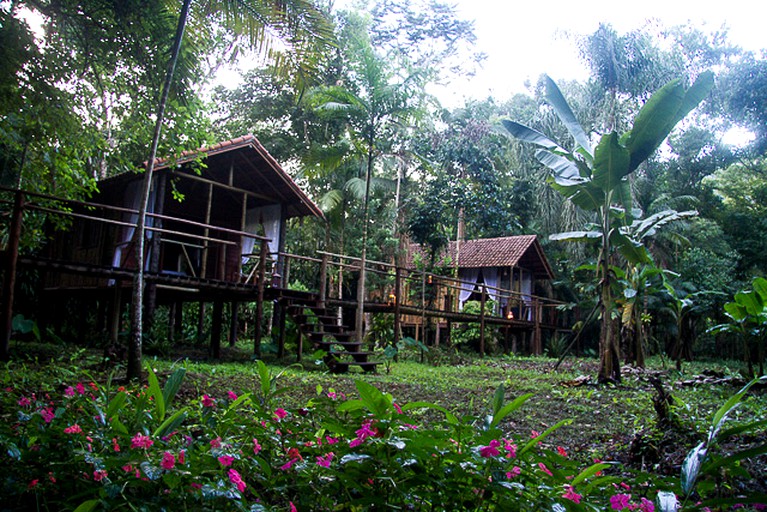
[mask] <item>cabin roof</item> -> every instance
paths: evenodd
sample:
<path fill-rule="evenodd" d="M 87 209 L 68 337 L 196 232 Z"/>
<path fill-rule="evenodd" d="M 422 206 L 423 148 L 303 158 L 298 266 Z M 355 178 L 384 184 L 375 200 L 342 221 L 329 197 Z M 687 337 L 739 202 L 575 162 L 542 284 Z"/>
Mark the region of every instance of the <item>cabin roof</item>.
<path fill-rule="evenodd" d="M 258 140 L 255 136 L 249 134 L 196 150 L 186 151 L 175 158 L 157 159 L 155 167 L 156 172 L 170 171 L 197 176 L 192 164 L 200 159 L 205 165 L 201 175 L 214 181 L 257 194 L 263 198 L 265 204 L 281 203 L 287 205 L 287 217 L 312 216 L 324 218 L 322 211 L 303 191 Z M 99 186 L 113 187 L 138 178 L 143 175 L 133 172 L 124 172 L 101 181 Z M 235 170 L 230 177 L 230 168 Z"/>
<path fill-rule="evenodd" d="M 469 240 L 460 242 L 458 268 L 518 267 L 532 271 L 537 279 L 553 279 L 554 275 L 536 235 L 520 235 L 514 236 Z M 449 256 L 450 261 L 455 262 L 457 243 L 452 240 L 439 257 L 439 261 L 446 262 Z M 410 244 L 408 260 L 408 267 L 413 268 L 413 257 L 416 253 L 426 258 L 426 252 L 417 244 Z"/>

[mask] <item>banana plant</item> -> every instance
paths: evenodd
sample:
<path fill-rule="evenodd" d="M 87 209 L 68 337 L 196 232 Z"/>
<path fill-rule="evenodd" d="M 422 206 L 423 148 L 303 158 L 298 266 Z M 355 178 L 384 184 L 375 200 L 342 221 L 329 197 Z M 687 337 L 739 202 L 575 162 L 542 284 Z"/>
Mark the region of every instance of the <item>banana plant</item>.
<path fill-rule="evenodd" d="M 760 277 L 753 279 L 752 290 L 738 292 L 734 296 L 734 301 L 724 304 L 725 314 L 730 322 L 712 327 L 709 332 L 716 334 L 726 332 L 739 336 L 743 340 L 745 358 L 750 376 L 754 375 L 752 348 L 756 348 L 760 375 L 764 373 L 763 363 L 765 355 L 767 335 L 767 279 Z"/>
<path fill-rule="evenodd" d="M 610 260 L 617 251 L 628 261 L 634 263 L 650 263 L 650 255 L 640 240 L 661 225 L 676 219 L 680 213 L 669 210 L 641 220 L 641 213 L 633 208 L 629 177 L 663 142 L 674 127 L 707 96 L 713 86 L 713 73 L 705 72 L 687 90 L 679 79 L 670 82 L 654 93 L 638 113 L 630 131 L 620 136 L 614 131 L 602 135 L 594 147 L 559 89 L 551 78 L 545 77 L 545 97 L 574 140 L 574 148 L 569 151 L 536 130 L 509 120 L 501 121 L 512 136 L 522 141 L 540 146 L 534 156 L 550 170 L 549 182 L 552 187 L 580 208 L 595 213 L 597 222 L 588 226 L 586 230 L 551 235 L 552 240 L 582 241 L 599 243 L 597 275 L 602 321 L 599 344 L 600 356 L 599 381 L 620 381 L 618 331 L 613 320 L 615 301 L 611 291 L 613 282 L 616 278 L 610 270 Z"/>

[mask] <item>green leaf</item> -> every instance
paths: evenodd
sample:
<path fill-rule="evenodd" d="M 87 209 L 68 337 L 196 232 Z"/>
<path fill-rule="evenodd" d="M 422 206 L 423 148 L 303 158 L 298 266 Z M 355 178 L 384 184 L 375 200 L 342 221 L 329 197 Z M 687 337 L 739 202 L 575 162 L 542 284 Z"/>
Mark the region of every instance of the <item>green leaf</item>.
<path fill-rule="evenodd" d="M 591 146 L 587 136 L 555 82 L 546 74 L 544 77 L 546 91 L 545 98 L 554 109 L 556 113 L 574 139 L 577 145 L 584 149 L 589 155 L 592 154 Z"/>
<path fill-rule="evenodd" d="M 675 494 L 669 491 L 659 491 L 656 498 L 656 503 L 658 512 L 676 512 L 678 509 L 678 501 Z"/>
<path fill-rule="evenodd" d="M 569 231 L 571 232 L 566 232 L 549 235 L 549 240 L 556 241 L 582 242 L 586 242 L 598 240 L 602 238 L 602 231 Z"/>
<path fill-rule="evenodd" d="M 499 424 L 506 416 L 520 407 L 528 400 L 534 395 L 532 393 L 528 393 L 517 398 L 513 401 L 505 406 L 495 411 L 493 418 L 488 428 L 493 428 Z"/>
<path fill-rule="evenodd" d="M 552 433 L 562 427 L 571 424 L 573 420 L 571 419 L 564 419 L 552 426 L 547 429 L 537 437 L 527 442 L 522 449 L 518 451 L 518 455 L 524 454 L 540 442 L 541 442 Z"/>
<path fill-rule="evenodd" d="M 402 406 L 401 409 L 405 412 L 415 409 L 424 408 L 433 409 L 441 412 L 445 415 L 446 419 L 450 424 L 455 425 L 459 422 L 458 418 L 452 413 L 444 407 L 432 403 L 419 401 L 420 402 L 411 402 Z"/>
<path fill-rule="evenodd" d="M 630 263 L 637 264 L 643 263 L 648 264 L 652 261 L 649 253 L 646 248 L 640 243 L 633 240 L 629 237 L 617 230 L 613 230 L 610 235 L 610 241 L 613 247 L 620 252 L 623 257 L 627 259 Z"/>
<path fill-rule="evenodd" d="M 73 512 L 89 512 L 93 510 L 101 501 L 96 499 L 94 500 L 88 500 L 80 504 Z"/>
<path fill-rule="evenodd" d="M 610 467 L 612 465 L 605 463 L 597 463 L 585 468 L 569 483 L 574 486 L 584 481 L 588 478 Z"/>
<path fill-rule="evenodd" d="M 355 384 L 360 395 L 360 398 L 365 407 L 373 413 L 377 418 L 385 417 L 390 410 L 392 402 L 391 398 L 383 393 L 374 386 L 362 380 L 356 380 Z"/>
<path fill-rule="evenodd" d="M 630 158 L 629 151 L 620 144 L 618 138 L 617 134 L 613 132 L 602 137 L 595 150 L 593 175 L 591 180 L 606 193 L 615 190 L 620 184 L 624 176 L 628 175 Z"/>
<path fill-rule="evenodd" d="M 180 426 L 186 418 L 188 408 L 184 407 L 169 417 L 153 432 L 153 436 L 162 438 Z"/>
<path fill-rule="evenodd" d="M 177 369 L 168 379 L 165 384 L 163 390 L 163 395 L 164 403 L 166 408 L 170 407 L 171 402 L 181 387 L 187 369 L 182 367 Z"/>
<path fill-rule="evenodd" d="M 153 397 L 155 408 L 155 420 L 159 422 L 164 421 L 166 408 L 162 390 L 160 388 L 158 380 L 156 375 L 150 365 L 147 365 L 149 387 L 148 390 L 148 394 Z"/>
<path fill-rule="evenodd" d="M 106 415 L 107 419 L 113 418 L 119 411 L 123 406 L 127 399 L 127 394 L 124 392 L 120 392 L 112 398 L 109 402 L 106 411 Z"/>
<path fill-rule="evenodd" d="M 749 449 L 736 452 L 728 456 L 720 458 L 707 464 L 702 468 L 702 472 L 710 474 L 721 467 L 730 468 L 728 467 L 733 467 L 741 460 L 752 458 L 767 454 L 767 444 L 763 444 Z"/>
<path fill-rule="evenodd" d="M 557 180 L 574 180 L 581 181 L 584 179 L 581 175 L 577 164 L 565 157 L 551 152 L 547 150 L 537 150 L 535 154 L 536 159 L 551 170 L 556 176 Z"/>
<path fill-rule="evenodd" d="M 269 396 L 271 389 L 271 376 L 269 372 L 268 368 L 265 363 L 261 360 L 256 360 L 257 370 L 262 396 L 265 400 Z"/>
<path fill-rule="evenodd" d="M 713 88 L 714 84 L 714 72 L 707 71 L 700 74 L 694 83 L 686 92 L 683 100 L 676 113 L 675 119 L 671 128 L 684 118 L 704 100 Z"/>
<path fill-rule="evenodd" d="M 677 79 L 670 82 L 654 93 L 640 111 L 634 121 L 633 127 L 628 136 L 627 147 L 630 153 L 630 162 L 628 172 L 632 172 L 654 152 L 668 135 L 673 126 L 674 120 L 685 95 L 681 81 Z"/>
<path fill-rule="evenodd" d="M 492 411 L 494 415 L 500 410 L 503 405 L 505 398 L 505 388 L 503 384 L 500 384 L 497 388 L 494 394 L 492 401 Z"/>
<path fill-rule="evenodd" d="M 508 120 L 502 120 L 501 123 L 512 136 L 524 142 L 536 144 L 544 147 L 550 150 L 556 150 L 565 153 L 566 151 L 540 132 L 519 123 Z"/>
<path fill-rule="evenodd" d="M 767 279 L 759 277 L 753 281 L 752 286 L 754 290 L 761 298 L 763 304 L 767 304 Z"/>
<path fill-rule="evenodd" d="M 681 483 L 683 492 L 685 496 L 689 496 L 694 489 L 694 485 L 699 475 L 702 463 L 707 454 L 706 444 L 702 441 L 688 453 L 683 463 L 681 471 Z"/>

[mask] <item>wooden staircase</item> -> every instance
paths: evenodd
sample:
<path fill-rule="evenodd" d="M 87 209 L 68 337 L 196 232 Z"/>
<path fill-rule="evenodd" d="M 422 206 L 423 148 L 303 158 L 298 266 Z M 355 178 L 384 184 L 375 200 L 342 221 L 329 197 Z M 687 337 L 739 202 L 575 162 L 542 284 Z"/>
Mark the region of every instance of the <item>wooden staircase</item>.
<path fill-rule="evenodd" d="M 318 295 L 313 293 L 293 290 L 282 290 L 280 300 L 286 309 L 286 313 L 295 321 L 302 336 L 309 340 L 313 347 L 327 352 L 325 362 L 333 373 L 346 373 L 351 366 L 358 366 L 366 372 L 374 372 L 380 363 L 368 360 L 373 353 L 363 350 L 363 343 L 355 341 L 355 333 L 353 329 L 343 325 L 338 325 L 337 316 L 330 310 L 322 305 Z"/>

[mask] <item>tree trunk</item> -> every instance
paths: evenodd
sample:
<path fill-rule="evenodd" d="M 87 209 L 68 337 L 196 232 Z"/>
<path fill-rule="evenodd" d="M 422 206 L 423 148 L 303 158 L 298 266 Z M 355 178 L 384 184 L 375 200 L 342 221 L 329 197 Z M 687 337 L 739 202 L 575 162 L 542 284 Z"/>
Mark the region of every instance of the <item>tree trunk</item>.
<path fill-rule="evenodd" d="M 162 126 L 170 88 L 179 54 L 190 6 L 191 0 L 185 0 L 180 13 L 170 59 L 158 107 L 156 122 L 145 175 L 134 238 L 136 250 L 137 270 L 133 280 L 132 306 L 131 317 L 131 338 L 128 349 L 127 377 L 131 380 L 136 380 L 141 376 L 142 356 L 143 321 L 142 317 L 144 278 L 144 242 L 146 215 L 149 195 Z"/>
<path fill-rule="evenodd" d="M 363 206 L 363 224 L 362 245 L 360 261 L 360 268 L 357 292 L 356 328 L 356 341 L 362 342 L 364 335 L 364 308 L 366 277 L 366 258 L 368 235 L 368 219 L 370 190 L 373 167 L 373 138 L 370 134 L 368 142 L 368 147 L 365 194 Z"/>

